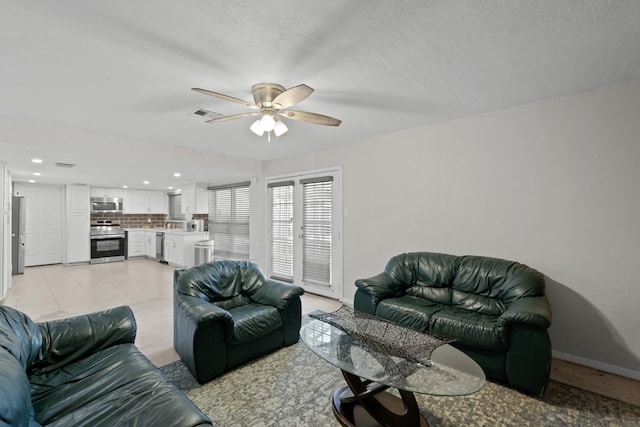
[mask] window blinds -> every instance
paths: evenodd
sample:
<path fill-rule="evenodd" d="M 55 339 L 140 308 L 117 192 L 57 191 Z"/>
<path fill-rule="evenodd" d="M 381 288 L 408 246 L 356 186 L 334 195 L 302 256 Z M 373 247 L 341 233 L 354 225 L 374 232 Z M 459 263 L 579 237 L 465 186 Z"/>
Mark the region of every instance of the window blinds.
<path fill-rule="evenodd" d="M 303 195 L 302 200 L 303 204 L 302 223 L 303 230 L 302 279 L 305 283 L 324 286 L 331 286 L 332 222 L 332 189 L 333 177 L 327 176 L 299 180 L 303 187 L 302 191 Z"/>
<path fill-rule="evenodd" d="M 268 184 L 270 219 L 271 228 L 270 233 L 271 256 L 270 261 L 270 277 L 274 279 L 289 282 L 293 282 L 293 195 L 294 181 L 286 181 L 284 182 L 272 183 Z"/>
<path fill-rule="evenodd" d="M 244 260 L 249 260 L 249 237 L 250 199 L 249 182 L 222 186 L 209 187 L 209 228 L 210 236 L 214 241 L 214 256 L 221 259 Z"/>

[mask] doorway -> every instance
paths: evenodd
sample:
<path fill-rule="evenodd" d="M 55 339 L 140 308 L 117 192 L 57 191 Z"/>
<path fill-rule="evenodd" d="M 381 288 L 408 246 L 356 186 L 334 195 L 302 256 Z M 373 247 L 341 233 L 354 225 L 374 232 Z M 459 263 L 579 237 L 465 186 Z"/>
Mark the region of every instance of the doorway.
<path fill-rule="evenodd" d="M 63 235 L 62 237 L 63 200 L 62 187 L 54 186 L 40 186 L 24 185 L 16 183 L 14 187 L 14 194 L 25 197 L 25 266 L 32 266 L 61 263 L 62 259 Z"/>
<path fill-rule="evenodd" d="M 267 213 L 268 271 L 271 278 L 301 286 L 308 292 L 334 298 L 340 298 L 342 290 L 342 174 L 340 168 L 334 168 L 267 178 Z"/>

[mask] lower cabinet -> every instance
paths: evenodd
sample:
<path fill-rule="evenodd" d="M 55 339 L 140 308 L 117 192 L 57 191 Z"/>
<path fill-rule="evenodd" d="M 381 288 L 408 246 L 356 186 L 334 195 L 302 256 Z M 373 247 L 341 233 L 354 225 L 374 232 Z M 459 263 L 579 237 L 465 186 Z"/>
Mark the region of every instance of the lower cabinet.
<path fill-rule="evenodd" d="M 171 265 L 179 267 L 192 267 L 195 263 L 195 242 L 202 240 L 206 240 L 208 237 L 208 233 L 204 232 L 174 233 L 168 232 L 165 235 L 165 260 Z"/>
<path fill-rule="evenodd" d="M 170 264 L 176 266 L 186 266 L 185 259 L 184 244 L 184 240 L 181 236 L 174 234 L 167 233 L 165 236 L 165 260 Z"/>
<path fill-rule="evenodd" d="M 196 232 L 170 231 L 164 231 L 164 258 L 167 263 L 175 267 L 190 267 L 194 266 L 195 258 L 195 245 L 198 241 L 208 239 L 208 232 Z M 129 229 L 127 232 L 127 258 L 145 257 L 151 259 L 156 259 L 156 232 L 159 230 Z"/>
<path fill-rule="evenodd" d="M 146 230 L 145 233 L 145 248 L 146 256 L 151 259 L 156 259 L 156 230 Z"/>
<path fill-rule="evenodd" d="M 127 258 L 140 257 L 146 256 L 146 233 L 144 230 L 127 231 Z"/>

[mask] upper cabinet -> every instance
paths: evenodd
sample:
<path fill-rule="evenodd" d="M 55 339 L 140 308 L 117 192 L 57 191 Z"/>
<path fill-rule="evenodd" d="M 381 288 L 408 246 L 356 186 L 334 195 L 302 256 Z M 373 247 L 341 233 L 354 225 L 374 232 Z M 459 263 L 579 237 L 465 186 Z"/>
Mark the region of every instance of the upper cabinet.
<path fill-rule="evenodd" d="M 123 204 L 124 214 L 166 214 L 165 201 L 165 194 L 163 191 L 145 190 L 125 190 Z"/>
<path fill-rule="evenodd" d="M 119 198 L 123 198 L 124 190 L 116 188 L 107 188 L 91 187 L 90 193 L 91 197 Z"/>
<path fill-rule="evenodd" d="M 65 190 L 66 202 L 66 214 L 71 214 L 90 215 L 90 191 L 88 186 L 84 185 L 67 185 Z"/>
<path fill-rule="evenodd" d="M 208 214 L 208 192 L 204 184 L 189 184 L 181 187 L 182 192 L 181 201 L 181 212 L 184 214 Z"/>

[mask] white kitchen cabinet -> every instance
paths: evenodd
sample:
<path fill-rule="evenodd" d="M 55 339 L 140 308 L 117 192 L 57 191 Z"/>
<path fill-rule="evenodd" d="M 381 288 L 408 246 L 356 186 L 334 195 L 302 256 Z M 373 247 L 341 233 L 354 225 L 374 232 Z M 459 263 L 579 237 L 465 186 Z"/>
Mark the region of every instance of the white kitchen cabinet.
<path fill-rule="evenodd" d="M 174 266 L 181 267 L 186 266 L 185 261 L 184 243 L 184 239 L 179 235 L 171 233 L 166 233 L 164 243 L 165 241 L 165 260 L 170 264 Z"/>
<path fill-rule="evenodd" d="M 89 262 L 91 257 L 90 248 L 90 211 L 89 207 L 90 191 L 88 185 L 67 185 L 65 188 L 65 245 L 64 262 L 68 264 L 72 263 Z"/>
<path fill-rule="evenodd" d="M 181 206 L 181 212 L 184 214 L 208 214 L 208 190 L 202 184 L 190 184 L 182 187 Z"/>
<path fill-rule="evenodd" d="M 145 230 L 145 242 L 146 256 L 151 259 L 156 259 L 156 230 Z"/>
<path fill-rule="evenodd" d="M 208 232 L 165 232 L 165 260 L 173 266 L 180 267 L 184 267 L 188 268 L 194 266 L 195 260 L 195 242 L 208 239 Z"/>
<path fill-rule="evenodd" d="M 126 190 L 124 194 L 123 208 L 124 214 L 165 214 L 164 199 L 165 195 L 163 191 L 145 190 L 135 190 Z"/>
<path fill-rule="evenodd" d="M 65 190 L 66 210 L 67 215 L 71 214 L 88 215 L 90 214 L 90 196 L 89 187 L 85 185 L 67 185 Z"/>
<path fill-rule="evenodd" d="M 110 188 L 91 187 L 91 197 L 98 197 L 119 198 L 123 198 L 123 193 L 124 195 L 123 189 Z"/>
<path fill-rule="evenodd" d="M 164 214 L 167 212 L 166 203 L 166 195 L 164 191 L 149 191 L 148 197 L 148 201 L 149 213 L 156 214 Z"/>
<path fill-rule="evenodd" d="M 127 258 L 142 257 L 146 256 L 146 230 L 127 230 Z"/>

